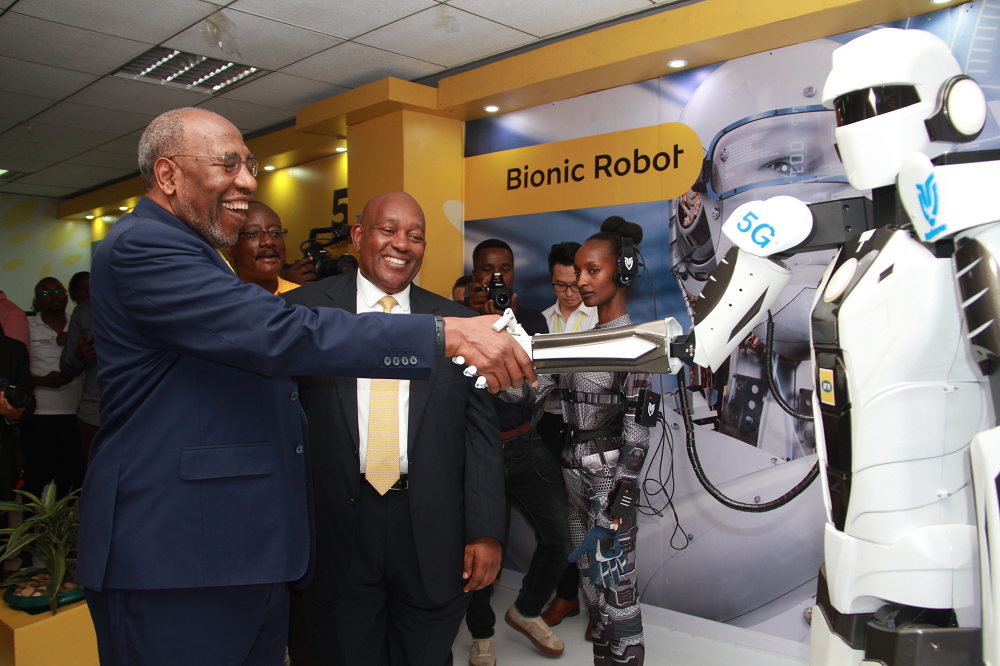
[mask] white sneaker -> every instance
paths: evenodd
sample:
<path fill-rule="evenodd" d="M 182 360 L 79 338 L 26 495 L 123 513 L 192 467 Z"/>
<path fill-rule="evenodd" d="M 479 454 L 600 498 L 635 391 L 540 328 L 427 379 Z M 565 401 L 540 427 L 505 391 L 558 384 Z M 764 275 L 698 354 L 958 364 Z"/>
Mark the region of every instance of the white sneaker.
<path fill-rule="evenodd" d="M 529 618 L 524 616 L 512 605 L 508 610 L 505 616 L 505 621 L 512 627 L 527 636 L 535 646 L 539 650 L 546 656 L 554 658 L 562 655 L 565 647 L 562 640 L 544 621 L 541 617 Z"/>
<path fill-rule="evenodd" d="M 495 641 L 493 637 L 488 639 L 474 639 L 470 653 L 469 662 L 470 666 L 496 666 L 495 651 Z"/>

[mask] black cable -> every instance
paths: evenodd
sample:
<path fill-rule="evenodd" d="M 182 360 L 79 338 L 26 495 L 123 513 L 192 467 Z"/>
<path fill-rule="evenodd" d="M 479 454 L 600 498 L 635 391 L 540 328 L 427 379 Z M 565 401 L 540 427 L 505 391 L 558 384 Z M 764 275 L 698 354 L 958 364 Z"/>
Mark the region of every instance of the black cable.
<path fill-rule="evenodd" d="M 644 515 L 663 518 L 667 509 L 671 512 L 675 525 L 668 543 L 672 549 L 679 551 L 685 549 L 690 543 L 686 530 L 681 526 L 676 508 L 673 502 L 673 498 L 676 488 L 676 478 L 674 474 L 674 446 L 672 433 L 661 412 L 657 417 L 663 429 L 659 443 L 651 458 L 642 482 L 642 496 L 648 503 L 644 504 L 640 501 L 636 509 Z M 665 455 L 664 441 L 670 454 L 670 461 L 666 479 L 663 478 L 663 463 Z M 663 506 L 656 508 L 649 500 L 654 497 L 662 494 L 665 500 Z M 658 454 L 659 458 L 657 465 L 657 475 L 655 479 L 650 478 L 650 473 Z M 674 545 L 679 533 L 683 540 L 683 545 Z"/>
<path fill-rule="evenodd" d="M 766 341 L 765 346 L 766 372 L 769 389 L 776 401 L 782 409 L 795 418 L 809 422 L 813 422 L 813 415 L 798 411 L 787 402 L 781 394 L 774 379 L 773 360 L 773 340 L 774 328 L 772 316 L 770 310 L 768 312 Z"/>
<path fill-rule="evenodd" d="M 819 476 L 819 466 L 818 461 L 800 482 L 785 494 L 776 499 L 764 503 L 754 504 L 736 501 L 726 496 L 707 479 L 696 452 L 694 426 L 690 408 L 687 398 L 685 374 L 683 370 L 677 374 L 678 386 L 682 417 L 684 422 L 686 437 L 687 452 L 695 474 L 701 484 L 712 497 L 725 506 L 735 510 L 755 513 L 771 511 L 785 505 L 803 492 Z"/>

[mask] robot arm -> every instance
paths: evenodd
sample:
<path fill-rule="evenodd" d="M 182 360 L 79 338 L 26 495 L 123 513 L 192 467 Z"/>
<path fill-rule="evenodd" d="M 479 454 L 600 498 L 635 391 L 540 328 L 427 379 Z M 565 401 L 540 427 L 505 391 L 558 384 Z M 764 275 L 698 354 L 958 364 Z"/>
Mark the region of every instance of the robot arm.
<path fill-rule="evenodd" d="M 804 203 L 791 197 L 780 196 L 764 201 L 749 202 L 736 209 L 721 230 L 735 244 L 710 277 L 697 302 L 693 330 L 684 336 L 680 323 L 671 318 L 618 328 L 575 333 L 526 336 L 511 330 L 531 356 L 537 371 L 551 373 L 578 371 L 626 371 L 656 373 L 676 373 L 688 361 L 716 370 L 735 348 L 763 318 L 792 275 L 787 268 L 769 257 L 794 247 L 808 237 L 812 229 L 812 213 Z M 508 324 L 505 318 L 497 322 L 500 326 Z"/>

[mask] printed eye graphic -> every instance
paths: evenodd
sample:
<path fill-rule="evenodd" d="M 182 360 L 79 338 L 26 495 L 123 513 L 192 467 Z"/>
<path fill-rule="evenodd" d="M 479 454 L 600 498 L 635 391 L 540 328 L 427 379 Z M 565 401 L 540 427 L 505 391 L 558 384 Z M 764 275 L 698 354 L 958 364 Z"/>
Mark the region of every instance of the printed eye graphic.
<path fill-rule="evenodd" d="M 795 168 L 788 158 L 778 158 L 762 166 L 765 168 L 770 169 L 782 175 L 790 175 L 795 172 Z"/>

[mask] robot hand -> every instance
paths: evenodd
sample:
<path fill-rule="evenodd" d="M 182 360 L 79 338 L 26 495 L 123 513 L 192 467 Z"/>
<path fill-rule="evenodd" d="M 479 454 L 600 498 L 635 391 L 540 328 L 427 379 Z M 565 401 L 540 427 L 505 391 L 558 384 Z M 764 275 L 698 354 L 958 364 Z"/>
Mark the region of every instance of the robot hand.
<path fill-rule="evenodd" d="M 626 560 L 619 542 L 618 533 L 611 529 L 595 525 L 585 536 L 582 542 L 568 557 L 569 562 L 575 562 L 585 554 L 589 554 L 591 561 L 589 576 L 591 584 L 596 584 L 599 577 L 603 582 L 604 586 L 609 587 L 615 586 L 619 583 L 621 576 L 625 574 Z M 602 543 L 606 540 L 613 541 L 613 545 Z"/>
<path fill-rule="evenodd" d="M 532 351 L 532 339 L 517 321 L 512 309 L 507 308 L 504 313 L 493 325 L 494 330 L 499 333 L 505 328 L 524 349 L 530 359 Z M 486 378 L 477 375 L 477 367 L 469 365 L 462 373 L 467 377 L 476 377 L 475 388 L 484 389 L 487 385 Z M 455 364 L 464 365 L 465 361 L 464 357 L 459 356 L 452 359 Z"/>

